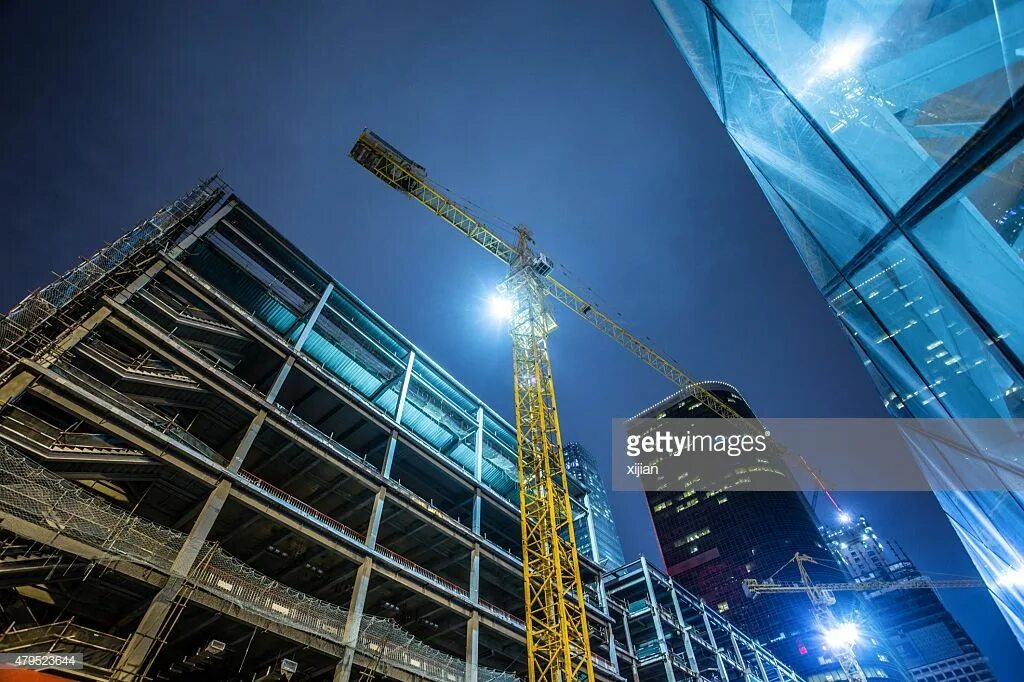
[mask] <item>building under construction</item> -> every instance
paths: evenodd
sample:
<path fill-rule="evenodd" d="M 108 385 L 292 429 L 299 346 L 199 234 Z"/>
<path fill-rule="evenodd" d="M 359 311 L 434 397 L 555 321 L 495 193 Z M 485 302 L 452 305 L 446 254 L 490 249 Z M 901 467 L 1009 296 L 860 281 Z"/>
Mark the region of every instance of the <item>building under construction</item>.
<path fill-rule="evenodd" d="M 82 679 L 392 679 L 404 682 L 515 682 L 526 671 L 524 613 L 515 429 L 291 244 L 214 177 L 0 317 L 0 589 L 4 589 L 0 651 L 84 651 L 84 668 L 62 674 Z M 640 654 L 654 646 L 683 669 L 708 641 L 718 680 L 799 681 L 799 677 L 720 618 L 712 622 L 733 649 L 715 644 L 705 608 L 693 597 L 675 606 L 681 630 L 674 641 L 660 628 L 624 629 L 635 607 L 607 594 L 605 581 L 621 590 L 623 575 L 604 576 L 590 556 L 581 557 L 595 674 L 601 682 L 654 682 Z M 587 514 L 585 488 L 570 480 L 577 515 Z M 700 679 L 695 662 L 675 679 Z"/>

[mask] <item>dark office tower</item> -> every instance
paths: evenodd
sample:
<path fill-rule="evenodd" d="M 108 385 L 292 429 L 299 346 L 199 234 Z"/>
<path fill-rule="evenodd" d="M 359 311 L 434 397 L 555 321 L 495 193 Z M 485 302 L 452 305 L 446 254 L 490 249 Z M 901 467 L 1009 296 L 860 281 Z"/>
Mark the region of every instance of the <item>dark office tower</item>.
<path fill-rule="evenodd" d="M 525 634 L 515 429 L 217 181 L 209 181 L 0 317 L 0 651 L 86 651 L 86 679 L 143 680 L 357 680 L 363 671 L 383 682 L 514 682 L 525 674 Z M 606 602 L 598 582 L 601 566 L 581 556 L 596 675 L 601 682 L 620 682 Z M 585 512 L 582 487 L 573 486 L 575 514 Z"/>
<path fill-rule="evenodd" d="M 873 620 L 916 682 L 996 682 L 986 659 L 970 637 L 944 606 L 933 589 L 886 589 L 861 593 L 865 596 Z M 879 580 L 897 583 L 922 579 L 922 574 L 908 557 L 885 546 L 862 515 L 843 525 L 823 529 L 831 551 L 857 582 Z"/>
<path fill-rule="evenodd" d="M 984 426 L 961 421 L 959 441 L 920 439 L 914 450 L 947 515 L 1019 641 L 1024 645 L 1024 512 L 1016 420 L 1024 416 L 1024 237 L 1021 208 L 1024 180 L 1022 25 L 1024 2 L 937 0 L 654 0 L 666 26 L 823 295 L 847 333 L 890 413 L 897 417 L 986 419 Z M 998 427 L 1006 428 L 1007 439 L 990 437 Z"/>
<path fill-rule="evenodd" d="M 606 489 L 592 455 L 580 443 L 570 442 L 564 448 L 564 457 L 566 469 L 569 475 L 575 478 L 586 490 L 587 515 L 581 518 L 576 531 L 578 550 L 581 555 L 589 555 L 605 569 L 617 567 L 625 563 L 620 538 L 617 531 Z"/>
<path fill-rule="evenodd" d="M 841 670 L 814 621 L 809 598 L 803 594 L 771 594 L 748 598 L 741 587 L 745 578 L 799 580 L 792 560 L 797 552 L 824 559 L 829 553 L 806 499 L 800 492 L 758 492 L 756 476 L 791 476 L 782 464 L 765 464 L 745 455 L 736 458 L 735 473 L 719 482 L 700 481 L 701 491 L 692 489 L 681 492 L 648 492 L 647 499 L 668 574 L 744 631 L 759 640 L 802 676 L 841 675 Z M 683 390 L 641 413 L 639 418 L 715 419 L 716 414 Z M 858 660 L 870 678 L 906 679 L 885 648 L 866 637 L 857 650 Z M 737 389 L 723 382 L 707 382 L 702 386 L 729 405 L 742 417 L 755 417 Z M 840 619 L 865 623 L 864 630 L 870 630 L 855 596 L 843 595 L 834 609 Z M 836 582 L 837 572 L 812 565 L 808 570 L 815 581 Z M 765 473 L 749 473 L 757 469 Z"/>

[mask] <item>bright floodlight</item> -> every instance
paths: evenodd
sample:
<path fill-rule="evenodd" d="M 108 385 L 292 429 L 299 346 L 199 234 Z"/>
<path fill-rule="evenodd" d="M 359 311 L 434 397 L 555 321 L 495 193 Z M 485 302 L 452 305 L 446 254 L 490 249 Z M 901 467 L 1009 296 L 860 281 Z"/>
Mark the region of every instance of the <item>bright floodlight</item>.
<path fill-rule="evenodd" d="M 826 643 L 831 649 L 847 648 L 851 647 L 859 640 L 860 634 L 859 628 L 857 624 L 852 622 L 839 623 L 834 627 L 823 632 Z"/>
<path fill-rule="evenodd" d="M 514 305 L 511 299 L 494 292 L 488 299 L 488 310 L 491 317 L 496 320 L 501 321 L 506 321 L 512 318 Z"/>
<path fill-rule="evenodd" d="M 825 50 L 819 68 L 820 72 L 826 75 L 835 75 L 854 70 L 858 65 L 865 49 L 871 42 L 863 36 L 852 36 L 828 46 Z"/>
<path fill-rule="evenodd" d="M 852 518 L 849 513 L 845 512 L 840 512 L 838 518 L 841 524 L 848 524 L 851 522 Z"/>

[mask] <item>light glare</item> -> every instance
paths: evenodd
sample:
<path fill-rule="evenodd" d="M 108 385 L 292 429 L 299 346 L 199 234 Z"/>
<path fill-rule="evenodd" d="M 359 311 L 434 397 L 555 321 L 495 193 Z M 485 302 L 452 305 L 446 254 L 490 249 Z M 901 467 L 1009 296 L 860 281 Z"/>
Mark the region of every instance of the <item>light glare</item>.
<path fill-rule="evenodd" d="M 997 579 L 998 584 L 1004 587 L 1020 587 L 1024 586 L 1024 568 L 1011 568 L 999 575 Z"/>
<path fill-rule="evenodd" d="M 514 307 L 513 301 L 509 298 L 496 293 L 492 293 L 488 300 L 488 311 L 490 316 L 497 321 L 507 321 L 511 319 L 513 313 Z"/>
<path fill-rule="evenodd" d="M 858 65 L 862 56 L 870 42 L 865 36 L 855 36 L 839 41 L 827 47 L 819 67 L 821 73 L 827 75 L 835 75 L 854 70 Z"/>
<path fill-rule="evenodd" d="M 859 628 L 857 624 L 852 622 L 845 622 L 837 625 L 833 628 L 825 630 L 823 634 L 827 645 L 832 649 L 847 648 L 852 647 L 859 640 L 860 634 Z"/>

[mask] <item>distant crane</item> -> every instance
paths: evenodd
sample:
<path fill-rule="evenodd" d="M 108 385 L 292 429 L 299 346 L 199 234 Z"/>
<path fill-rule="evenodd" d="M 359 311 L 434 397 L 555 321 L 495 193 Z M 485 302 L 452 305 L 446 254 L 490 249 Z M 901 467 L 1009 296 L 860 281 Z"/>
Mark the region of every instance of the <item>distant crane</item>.
<path fill-rule="evenodd" d="M 547 338 L 556 325 L 547 302 L 549 297 L 564 305 L 723 418 L 740 418 L 739 414 L 672 363 L 552 275 L 553 262 L 537 249 L 528 229 L 517 226 L 515 244 L 505 240 L 427 179 L 426 170 L 369 130 L 362 131 L 349 156 L 388 185 L 416 200 L 509 267 L 508 275 L 499 288 L 509 300 L 512 341 L 527 642 L 528 682 L 574 682 L 594 679 L 589 634 L 566 476 Z"/>
<path fill-rule="evenodd" d="M 983 581 L 972 579 L 933 580 L 924 577 L 897 581 L 871 580 L 855 582 L 813 583 L 805 567 L 807 563 L 824 565 L 813 557 L 797 552 L 791 562 L 796 564 L 801 578 L 800 582 L 759 581 L 755 579 L 743 580 L 743 591 L 752 598 L 760 594 L 805 593 L 810 599 L 815 620 L 822 632 L 832 639 L 833 648 L 841 666 L 850 682 L 866 682 L 866 676 L 857 659 L 854 649 L 856 641 L 856 630 L 853 624 L 840 622 L 831 608 L 836 602 L 835 591 L 865 591 L 985 587 Z"/>

